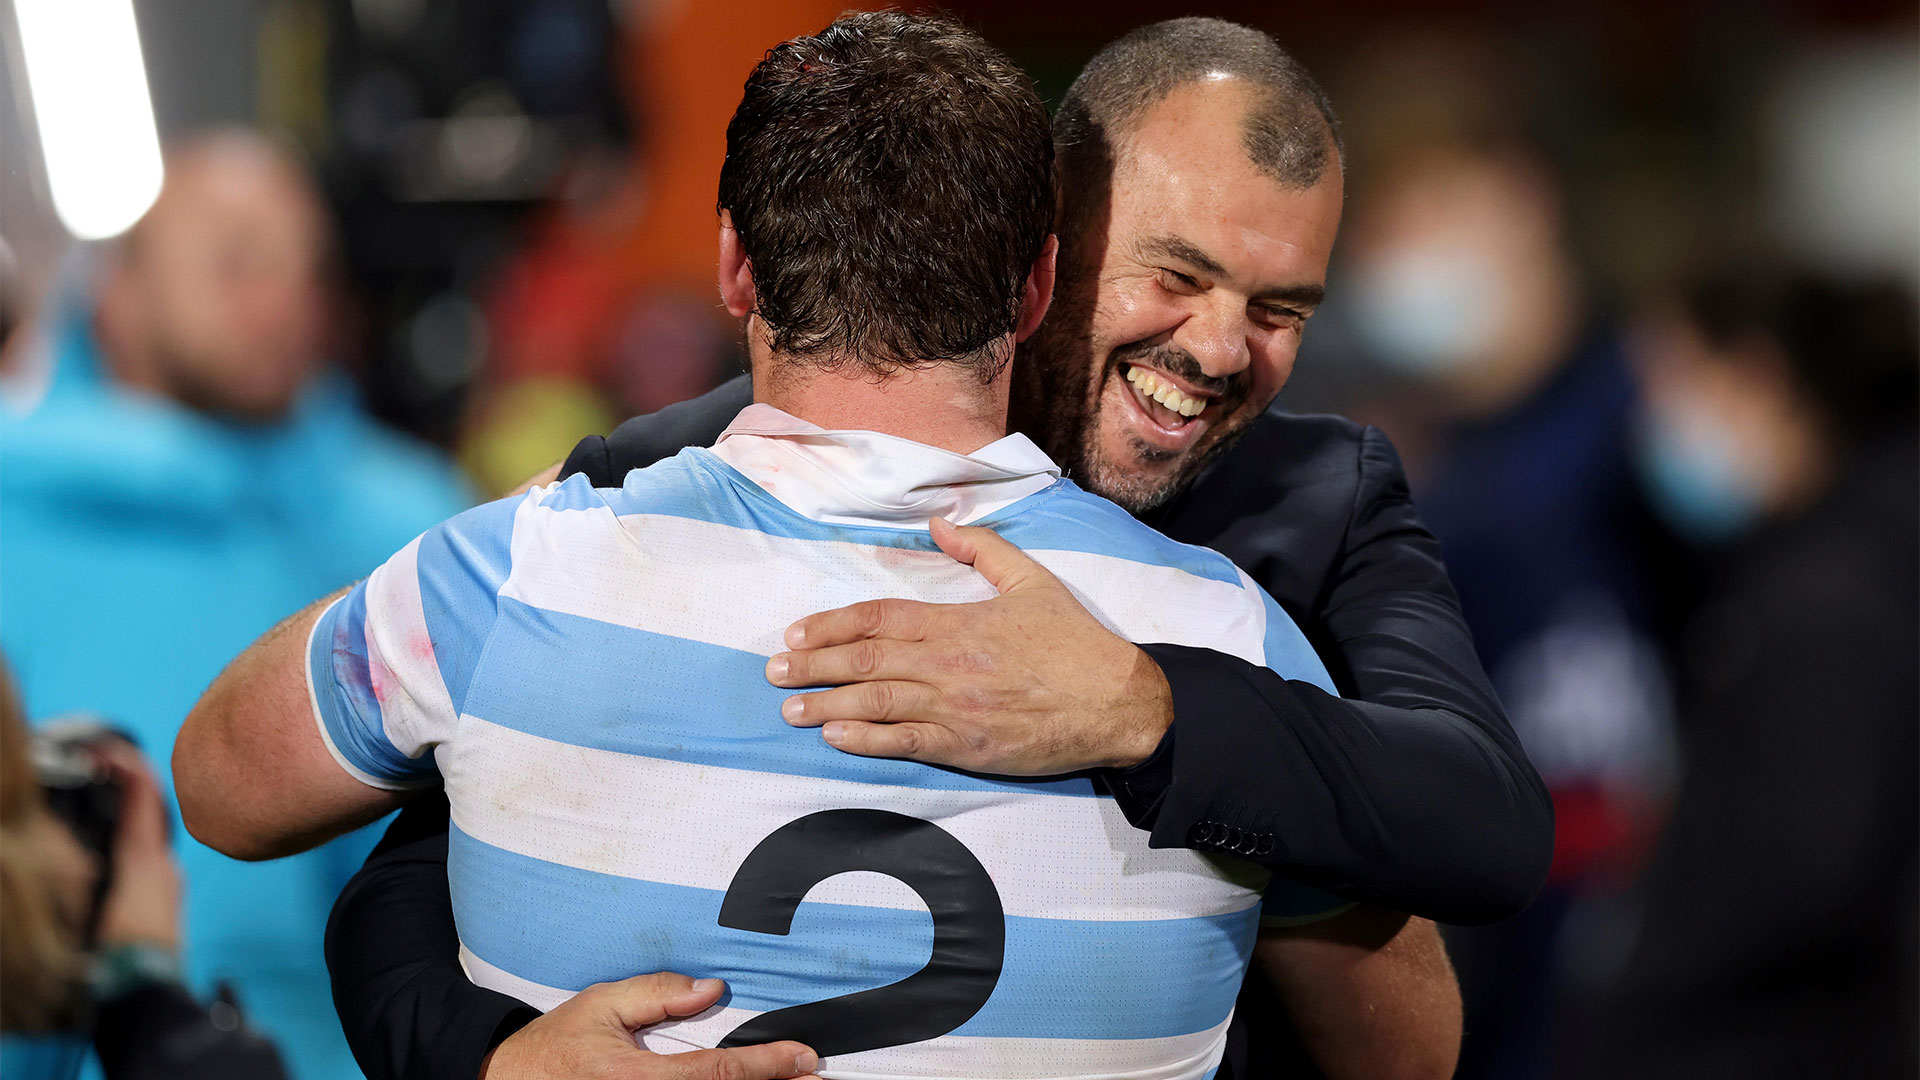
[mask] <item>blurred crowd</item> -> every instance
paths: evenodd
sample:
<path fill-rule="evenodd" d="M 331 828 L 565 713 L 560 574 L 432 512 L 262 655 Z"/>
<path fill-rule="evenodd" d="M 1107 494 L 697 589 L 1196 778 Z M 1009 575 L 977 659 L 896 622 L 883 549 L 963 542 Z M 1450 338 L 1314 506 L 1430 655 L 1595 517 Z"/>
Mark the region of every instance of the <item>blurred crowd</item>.
<path fill-rule="evenodd" d="M 1608 185 L 1672 185 L 1675 178 L 1580 175 L 1589 142 L 1620 133 L 1567 130 L 1521 90 L 1529 67 L 1511 43 L 1437 32 L 1377 42 L 1356 60 L 1344 104 L 1353 156 L 1349 217 L 1323 323 L 1329 347 L 1307 359 L 1282 406 L 1336 409 L 1380 425 L 1406 456 L 1424 518 L 1439 537 L 1482 659 L 1556 805 L 1556 853 L 1546 890 L 1520 918 L 1447 936 L 1467 1004 L 1462 1077 L 1914 1076 L 1916 1065 L 1916 759 L 1920 754 L 1920 455 L 1914 199 L 1860 198 L 1862 175 L 1920 194 L 1920 56 L 1860 37 L 1792 60 L 1723 126 L 1748 126 L 1774 168 L 1713 195 L 1769 207 L 1777 225 L 1708 232 L 1657 219 L 1693 242 L 1662 260 L 1644 222 L 1580 220 Z M 1643 233 L 1638 255 L 1597 233 Z M 1732 141 L 1696 115 L 1696 139 Z M 1851 170 L 1818 158 L 1856 147 Z"/>
<path fill-rule="evenodd" d="M 1511 25 L 1474 6 L 1316 14 L 1290 29 L 1267 7 L 1203 5 L 1274 32 L 1326 80 L 1347 126 L 1349 211 L 1329 289 L 1281 408 L 1340 411 L 1384 429 L 1408 463 L 1418 505 L 1442 544 L 1483 661 L 1557 805 L 1556 862 L 1544 895 L 1519 919 L 1448 935 L 1468 1008 L 1463 1078 L 1777 1075 L 1914 1076 L 1920 954 L 1920 354 L 1920 66 L 1911 7 L 1693 6 L 1561 11 Z M 331 1010 L 319 944 L 330 904 L 379 828 L 275 864 L 227 861 L 171 827 L 162 764 L 186 710 L 224 662 L 296 606 L 357 579 L 427 526 L 561 458 L 578 437 L 705 390 L 741 369 L 736 334 L 711 294 L 713 193 L 724 127 L 744 73 L 770 42 L 826 24 L 840 3 L 739 0 L 726 4 L 273 0 L 238 4 L 251 79 L 228 105 L 168 110 L 166 80 L 197 77 L 179 56 L 149 63 L 168 147 L 162 194 L 133 229 L 102 244 L 64 245 L 16 153 L 0 178 L 0 641 L 31 737 L 0 692 L 0 873 L 6 1070 L 32 1054 L 70 1055 L 129 992 L 163 990 L 171 1019 L 249 1076 L 277 1057 L 296 1078 L 356 1076 Z M 953 3 L 1053 89 L 1108 37 L 1169 12 L 1145 3 L 1026 5 Z M 57 758 L 110 801 L 65 798 L 48 778 Z"/>
<path fill-rule="evenodd" d="M 185 138 L 168 154 L 166 185 L 140 224 L 107 248 L 74 254 L 72 284 L 13 334 L 0 440 L 0 499 L 6 521 L 0 575 L 0 643 L 33 720 L 90 716 L 164 766 L 181 722 L 210 679 L 257 635 L 291 611 L 363 575 L 419 532 L 470 504 L 470 487 L 445 456 L 368 418 L 346 376 L 325 362 L 330 304 L 323 285 L 331 242 L 327 214 L 303 165 L 261 135 L 227 130 Z M 209 992 L 226 985 L 312 1075 L 352 1075 L 326 991 L 320 941 L 331 902 L 376 838 L 349 838 L 298 858 L 260 865 L 238 864 L 179 834 L 173 848 L 185 877 L 183 977 Z"/>

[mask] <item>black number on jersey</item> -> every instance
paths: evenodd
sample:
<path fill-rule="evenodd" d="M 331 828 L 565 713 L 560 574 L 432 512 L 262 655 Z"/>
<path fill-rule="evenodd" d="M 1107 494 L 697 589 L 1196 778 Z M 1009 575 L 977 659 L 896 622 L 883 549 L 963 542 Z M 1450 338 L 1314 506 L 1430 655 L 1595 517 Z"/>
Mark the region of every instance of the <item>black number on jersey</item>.
<path fill-rule="evenodd" d="M 825 1057 L 934 1039 L 961 1026 L 984 1006 L 996 985 L 1004 963 L 1005 923 L 1000 895 L 983 865 L 956 837 L 931 822 L 879 809 L 842 809 L 814 813 L 791 822 L 764 838 L 745 859 L 726 892 L 718 921 L 724 927 L 783 936 L 789 933 L 799 904 L 813 885 L 839 874 L 866 870 L 894 877 L 914 889 L 931 911 L 934 929 L 931 955 L 925 967 L 897 983 L 765 1013 L 738 1026 L 720 1045 L 727 1048 L 789 1039 L 803 1041 Z"/>

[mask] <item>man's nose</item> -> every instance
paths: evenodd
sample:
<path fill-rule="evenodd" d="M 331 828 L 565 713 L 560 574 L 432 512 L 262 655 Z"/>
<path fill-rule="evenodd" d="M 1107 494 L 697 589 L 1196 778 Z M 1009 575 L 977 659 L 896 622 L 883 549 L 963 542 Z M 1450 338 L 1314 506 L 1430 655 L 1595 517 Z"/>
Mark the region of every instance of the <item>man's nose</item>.
<path fill-rule="evenodd" d="M 1244 303 L 1221 295 L 1216 291 L 1198 299 L 1197 307 L 1175 332 L 1173 342 L 1196 360 L 1209 378 L 1229 378 L 1247 369 L 1250 363 L 1250 353 L 1247 341 L 1248 326 Z"/>

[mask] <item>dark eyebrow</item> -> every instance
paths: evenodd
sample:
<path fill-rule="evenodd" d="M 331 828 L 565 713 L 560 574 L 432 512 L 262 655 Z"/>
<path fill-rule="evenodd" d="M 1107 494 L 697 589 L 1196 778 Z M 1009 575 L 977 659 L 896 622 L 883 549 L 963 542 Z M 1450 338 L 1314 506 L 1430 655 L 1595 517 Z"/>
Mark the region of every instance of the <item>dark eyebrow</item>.
<path fill-rule="evenodd" d="M 1282 287 L 1263 291 L 1251 297 L 1252 301 L 1257 303 L 1278 302 L 1288 303 L 1315 309 L 1324 299 L 1325 286 L 1316 284 L 1307 284 Z"/>
<path fill-rule="evenodd" d="M 1170 258 L 1185 263 L 1206 274 L 1224 277 L 1226 269 L 1192 243 L 1178 237 L 1164 236 L 1146 239 L 1141 246 L 1144 253 Z"/>
<path fill-rule="evenodd" d="M 1216 260 L 1187 240 L 1172 235 L 1148 238 L 1141 245 L 1142 253 L 1150 257 L 1164 257 L 1187 264 L 1202 273 L 1217 277 L 1227 277 L 1227 271 Z M 1265 290 L 1250 297 L 1255 302 L 1283 302 L 1312 308 L 1318 306 L 1324 298 L 1324 286 L 1320 284 L 1302 284 Z"/>

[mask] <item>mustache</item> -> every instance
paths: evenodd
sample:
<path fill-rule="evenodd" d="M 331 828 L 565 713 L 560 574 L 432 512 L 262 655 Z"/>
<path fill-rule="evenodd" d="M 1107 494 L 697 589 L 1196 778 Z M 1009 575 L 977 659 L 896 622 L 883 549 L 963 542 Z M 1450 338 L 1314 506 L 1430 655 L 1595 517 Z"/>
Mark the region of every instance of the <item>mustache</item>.
<path fill-rule="evenodd" d="M 1113 365 L 1123 364 L 1144 369 L 1159 369 L 1186 381 L 1197 389 L 1210 393 L 1223 401 L 1234 401 L 1247 395 L 1248 372 L 1244 370 L 1231 376 L 1217 377 L 1207 375 L 1197 360 L 1184 350 L 1170 345 L 1150 345 L 1135 343 L 1114 349 L 1109 356 Z"/>

